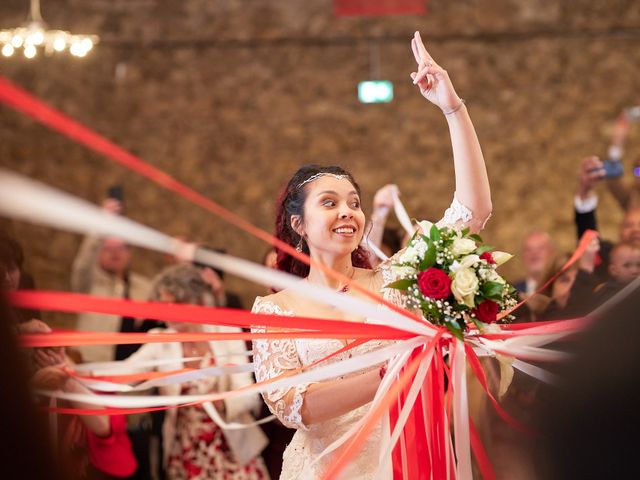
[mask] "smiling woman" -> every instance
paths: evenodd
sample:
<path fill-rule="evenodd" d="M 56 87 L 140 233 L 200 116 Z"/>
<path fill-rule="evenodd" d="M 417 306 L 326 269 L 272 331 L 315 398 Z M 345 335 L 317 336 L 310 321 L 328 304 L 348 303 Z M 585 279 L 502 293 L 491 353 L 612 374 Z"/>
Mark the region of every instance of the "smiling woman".
<path fill-rule="evenodd" d="M 280 199 L 276 222 L 276 237 L 308 254 L 315 263 L 310 267 L 278 249 L 277 268 L 303 278 L 309 282 L 370 301 L 361 291 L 381 292 L 386 300 L 404 308 L 406 300 L 399 291 L 384 286 L 395 280 L 391 264 L 398 263 L 395 255 L 374 270 L 370 266 L 367 252 L 361 245 L 366 219 L 361 208 L 360 189 L 353 177 L 340 167 L 303 166 L 293 175 Z M 386 371 L 385 365 L 380 365 L 344 377 L 263 393 L 266 403 L 285 425 L 298 430 L 285 451 L 281 479 L 322 478 L 336 457 L 336 450 L 321 457 L 323 451 L 342 436 L 366 414 Z M 475 232 L 481 230 L 491 211 L 490 191 L 483 157 L 475 131 L 464 103 L 457 95 L 447 73 L 430 57 L 417 33 L 411 44 L 418 68 L 411 76 L 423 97 L 440 108 L 449 125 L 456 176 L 456 193 L 452 204 L 440 222 L 440 226 L 464 226 Z M 278 340 L 254 340 L 254 363 L 257 381 L 263 381 L 313 363 L 341 349 L 345 344 L 342 340 L 282 339 Z M 286 289 L 267 297 L 258 297 L 253 308 L 254 313 L 338 319 L 366 323 L 366 318 L 346 315 L 336 309 L 307 299 Z M 378 469 L 384 427 L 380 422 L 365 441 L 361 452 L 352 460 L 343 478 L 358 479 L 373 479 Z M 385 342 L 371 341 L 334 356 L 327 362 L 334 362 L 380 348 Z M 350 279 L 359 289 L 351 289 L 326 273 L 318 264 L 329 267 Z M 391 478 L 391 472 L 382 472 L 382 478 Z M 262 332 L 264 328 L 257 326 L 253 331 Z"/>
<path fill-rule="evenodd" d="M 371 269 L 367 253 L 360 244 L 364 229 L 364 214 L 360 207 L 360 188 L 349 173 L 337 166 L 323 167 L 315 165 L 302 166 L 291 178 L 278 203 L 276 226 L 276 237 L 309 255 L 312 244 L 318 252 L 335 250 L 339 257 L 344 257 L 350 254 L 352 266 Z M 277 269 L 303 277 L 309 276 L 309 266 L 297 260 L 282 250 L 277 250 Z M 337 269 L 349 277 L 350 269 Z"/>

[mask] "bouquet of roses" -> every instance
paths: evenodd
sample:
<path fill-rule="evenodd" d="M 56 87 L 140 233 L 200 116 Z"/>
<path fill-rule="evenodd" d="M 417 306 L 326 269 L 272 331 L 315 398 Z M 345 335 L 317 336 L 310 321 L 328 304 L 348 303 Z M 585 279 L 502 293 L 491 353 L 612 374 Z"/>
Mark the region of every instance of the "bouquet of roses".
<path fill-rule="evenodd" d="M 515 289 L 497 273 L 496 268 L 510 259 L 512 255 L 504 252 L 494 251 L 492 247 L 486 246 L 479 235 L 470 233 L 468 228 L 439 227 L 423 220 L 417 224 L 422 228 L 413 235 L 406 249 L 397 258 L 398 263 L 394 263 L 391 267 L 398 279 L 386 287 L 405 291 L 408 298 L 406 307 L 419 309 L 427 320 L 435 324 L 444 326 L 457 337 L 462 339 L 464 330 L 474 323 L 480 331 L 486 330 L 486 326 L 497 321 L 499 313 L 509 309 L 517 304 Z M 505 321 L 514 318 L 506 315 Z"/>

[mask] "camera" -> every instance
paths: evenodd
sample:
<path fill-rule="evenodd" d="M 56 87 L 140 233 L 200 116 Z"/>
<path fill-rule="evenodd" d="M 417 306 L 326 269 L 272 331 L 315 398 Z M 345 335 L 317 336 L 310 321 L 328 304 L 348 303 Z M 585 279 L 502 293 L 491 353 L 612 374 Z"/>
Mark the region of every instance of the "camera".
<path fill-rule="evenodd" d="M 122 186 L 120 185 L 114 185 L 109 188 L 107 192 L 107 198 L 118 200 L 118 201 L 123 202 L 124 200 L 124 190 Z"/>
<path fill-rule="evenodd" d="M 603 161 L 603 166 L 605 173 L 605 178 L 617 178 L 622 176 L 624 172 L 624 168 L 623 163 L 619 160 L 614 160 L 608 159 Z M 636 173 L 635 170 L 634 168 L 634 173 Z"/>

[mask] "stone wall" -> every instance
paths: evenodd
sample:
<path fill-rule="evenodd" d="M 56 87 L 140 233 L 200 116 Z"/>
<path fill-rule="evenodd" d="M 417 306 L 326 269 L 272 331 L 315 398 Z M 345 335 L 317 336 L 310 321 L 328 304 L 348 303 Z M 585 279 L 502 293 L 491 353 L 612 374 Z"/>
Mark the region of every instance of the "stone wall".
<path fill-rule="evenodd" d="M 549 230 L 565 250 L 575 245 L 571 203 L 578 162 L 583 155 L 606 153 L 611 121 L 622 107 L 640 103 L 637 67 L 640 63 L 640 3 L 629 0 L 545 2 L 541 0 L 431 1 L 425 17 L 334 18 L 329 0 L 182 0 L 50 0 L 43 2 L 42 14 L 51 26 L 101 35 L 103 40 L 87 58 L 0 58 L 1 74 L 76 119 L 264 229 L 272 230 L 275 197 L 295 168 L 303 163 L 337 163 L 352 171 L 364 189 L 366 205 L 377 188 L 388 182 L 398 183 L 411 216 L 437 219 L 453 195 L 453 172 L 447 128 L 441 114 L 414 90 L 408 75 L 415 66 L 408 42 L 414 30 L 421 30 L 435 59 L 447 68 L 461 96 L 465 98 L 482 143 L 492 183 L 494 212 L 484 237 L 502 250 L 517 251 L 522 235 L 533 226 Z M 234 255 L 259 261 L 267 246 L 194 206 L 4 106 L 0 110 L 0 164 L 96 203 L 111 184 L 124 185 L 128 216 L 162 231 L 226 249 Z M 69 267 L 80 240 L 78 236 L 13 221 L 1 223 L 19 237 L 27 250 L 28 266 L 42 289 L 69 289 Z M 356 84 L 369 76 L 372 48 L 380 51 L 380 77 L 395 82 L 395 100 L 388 105 L 362 105 L 356 99 Z M 603 191 L 600 219 L 605 237 L 614 238 L 621 212 Z M 26 1 L 6 0 L 0 3 L 0 29 L 23 22 Z M 137 253 L 136 269 L 152 276 L 164 264 L 161 256 L 142 251 Z M 241 293 L 248 307 L 263 288 L 230 278 L 229 288 Z M 640 132 L 636 126 L 628 145 L 631 152 L 640 148 Z M 516 260 L 505 270 L 512 278 L 521 274 L 521 265 Z"/>

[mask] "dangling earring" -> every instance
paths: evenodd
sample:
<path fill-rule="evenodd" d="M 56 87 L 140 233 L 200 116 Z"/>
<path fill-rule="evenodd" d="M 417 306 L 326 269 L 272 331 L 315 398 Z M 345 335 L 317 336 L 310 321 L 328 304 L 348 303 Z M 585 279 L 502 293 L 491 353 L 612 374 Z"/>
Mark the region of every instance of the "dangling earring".
<path fill-rule="evenodd" d="M 296 251 L 300 253 L 301 252 L 303 251 L 304 239 L 305 238 L 301 237 L 296 247 Z"/>

